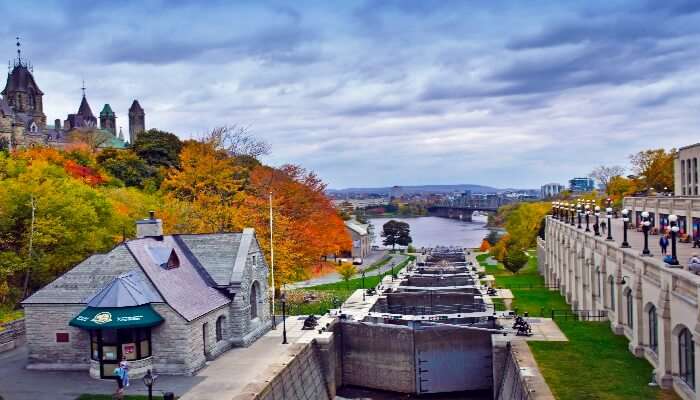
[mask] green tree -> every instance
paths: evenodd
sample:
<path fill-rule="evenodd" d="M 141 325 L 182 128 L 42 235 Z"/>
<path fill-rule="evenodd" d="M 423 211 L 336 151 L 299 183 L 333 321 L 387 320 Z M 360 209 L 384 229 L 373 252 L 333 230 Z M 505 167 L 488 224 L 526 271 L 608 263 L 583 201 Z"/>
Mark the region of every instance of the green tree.
<path fill-rule="evenodd" d="M 346 286 L 349 290 L 349 281 L 357 272 L 356 267 L 351 263 L 343 263 L 337 268 L 337 272 L 341 275 L 341 277 L 346 284 Z"/>
<path fill-rule="evenodd" d="M 395 250 L 395 245 L 408 246 L 412 241 L 410 234 L 410 228 L 409 224 L 401 221 L 391 220 L 383 225 L 383 230 L 381 235 L 384 239 L 383 244 L 392 246 L 392 250 Z"/>
<path fill-rule="evenodd" d="M 179 167 L 179 154 L 183 145 L 182 141 L 173 133 L 152 129 L 147 131 L 140 133 L 135 141 L 132 145 L 134 152 L 147 163 L 152 166 L 159 167 Z"/>
<path fill-rule="evenodd" d="M 495 246 L 498 242 L 500 239 L 502 235 L 502 233 L 497 230 L 493 229 L 489 231 L 489 232 L 485 238 L 485 239 L 489 244 L 491 246 Z"/>
<path fill-rule="evenodd" d="M 528 257 L 526 253 L 521 249 L 516 246 L 510 246 L 506 248 L 506 254 L 503 261 L 504 267 L 511 272 L 515 274 L 526 265 L 528 261 Z"/>
<path fill-rule="evenodd" d="M 91 254 L 104 251 L 114 244 L 115 228 L 113 211 L 105 197 L 96 189 L 68 175 L 62 167 L 43 160 L 32 161 L 11 159 L 0 162 L 0 183 L 3 187 L 0 194 L 0 265 L 12 264 L 22 259 L 21 274 L 13 273 L 14 286 L 19 287 L 28 277 L 30 289 L 42 286 Z M 32 253 L 28 253 L 30 238 L 32 242 Z"/>
<path fill-rule="evenodd" d="M 129 150 L 106 149 L 97 155 L 97 162 L 111 175 L 120 180 L 127 186 L 135 186 L 143 189 L 147 179 L 152 178 L 158 186 L 162 179 L 158 173 L 157 169 L 149 165 L 141 158 Z"/>

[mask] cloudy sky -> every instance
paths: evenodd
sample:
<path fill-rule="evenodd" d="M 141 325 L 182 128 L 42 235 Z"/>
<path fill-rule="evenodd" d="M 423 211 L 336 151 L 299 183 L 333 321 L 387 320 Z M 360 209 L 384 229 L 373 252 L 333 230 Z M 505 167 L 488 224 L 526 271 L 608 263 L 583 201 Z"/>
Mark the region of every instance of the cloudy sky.
<path fill-rule="evenodd" d="M 21 1 L 0 0 L 0 55 L 10 60 L 15 54 L 15 36 L 22 36 L 23 54 L 32 60 L 49 122 L 78 109 L 83 78 L 94 113 L 108 101 L 120 118 L 117 122 L 128 132 L 127 108 L 136 97 L 147 112 L 147 126 L 171 131 L 186 139 L 223 124 L 241 124 L 272 145 L 271 164 L 298 163 L 319 173 L 332 188 L 420 184 L 478 183 L 501 187 L 533 187 L 586 174 L 596 165 L 627 164 L 627 155 L 645 148 L 675 147 L 698 142 L 700 111 L 700 1 L 482 1 L 281 1 L 277 2 L 241 1 Z"/>

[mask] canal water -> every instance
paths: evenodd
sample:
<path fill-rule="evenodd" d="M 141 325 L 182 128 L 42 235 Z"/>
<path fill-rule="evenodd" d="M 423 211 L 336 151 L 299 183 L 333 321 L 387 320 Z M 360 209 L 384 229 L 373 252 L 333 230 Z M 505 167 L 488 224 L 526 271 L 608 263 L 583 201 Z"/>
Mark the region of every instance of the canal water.
<path fill-rule="evenodd" d="M 468 247 L 479 247 L 483 238 L 487 235 L 489 231 L 485 226 L 487 218 L 486 216 L 474 216 L 472 222 L 465 222 L 460 220 L 437 217 L 391 218 L 374 218 L 370 219 L 370 223 L 374 226 L 375 234 L 373 245 L 383 247 L 381 233 L 383 224 L 392 219 L 408 223 L 410 227 L 410 233 L 413 240 L 412 246 L 416 248 L 425 247 L 433 247 L 437 245 Z"/>

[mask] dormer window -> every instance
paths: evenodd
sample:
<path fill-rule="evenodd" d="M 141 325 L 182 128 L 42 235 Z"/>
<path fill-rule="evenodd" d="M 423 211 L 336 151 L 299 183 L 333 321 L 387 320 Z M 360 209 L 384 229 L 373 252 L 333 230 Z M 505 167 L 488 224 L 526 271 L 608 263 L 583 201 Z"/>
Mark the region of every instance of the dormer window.
<path fill-rule="evenodd" d="M 180 267 L 180 262 L 179 257 L 173 248 L 169 247 L 149 247 L 148 251 L 151 257 L 156 264 L 162 268 L 167 269 L 172 269 Z"/>

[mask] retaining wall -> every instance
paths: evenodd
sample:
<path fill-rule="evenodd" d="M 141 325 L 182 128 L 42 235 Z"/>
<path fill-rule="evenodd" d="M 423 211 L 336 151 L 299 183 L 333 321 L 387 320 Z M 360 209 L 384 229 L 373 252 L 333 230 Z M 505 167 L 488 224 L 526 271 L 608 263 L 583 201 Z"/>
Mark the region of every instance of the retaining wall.
<path fill-rule="evenodd" d="M 26 335 L 24 319 L 19 319 L 8 323 L 2 324 L 0 328 L 0 353 L 11 350 L 25 343 L 26 339 Z"/>

